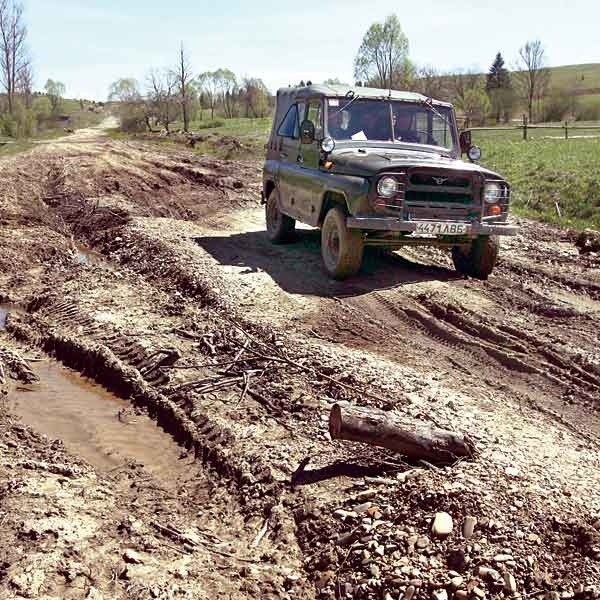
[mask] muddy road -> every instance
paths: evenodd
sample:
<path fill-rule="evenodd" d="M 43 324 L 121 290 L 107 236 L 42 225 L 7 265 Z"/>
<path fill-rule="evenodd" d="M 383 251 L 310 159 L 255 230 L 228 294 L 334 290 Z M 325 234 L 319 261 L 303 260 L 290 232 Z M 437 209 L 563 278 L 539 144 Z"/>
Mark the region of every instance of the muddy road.
<path fill-rule="evenodd" d="M 259 200 L 260 163 L 219 160 L 172 147 L 112 140 L 100 128 L 82 131 L 0 162 L 0 445 L 0 597 L 101 598 L 469 598 L 504 597 L 595 598 L 600 596 L 600 255 L 579 253 L 571 232 L 523 220 L 521 236 L 503 243 L 501 264 L 487 282 L 458 277 L 446 255 L 433 250 L 406 250 L 386 256 L 368 255 L 361 275 L 345 284 L 328 280 L 320 268 L 318 231 L 301 228 L 292 244 L 274 247 L 266 239 Z M 405 461 L 393 453 L 328 438 L 327 416 L 332 403 L 341 401 L 393 411 L 413 420 L 470 434 L 480 452 L 474 460 L 444 465 Z M 431 535 L 432 520 L 437 512 L 450 513 L 455 528 L 447 538 Z M 462 528 L 477 519 L 473 535 Z"/>

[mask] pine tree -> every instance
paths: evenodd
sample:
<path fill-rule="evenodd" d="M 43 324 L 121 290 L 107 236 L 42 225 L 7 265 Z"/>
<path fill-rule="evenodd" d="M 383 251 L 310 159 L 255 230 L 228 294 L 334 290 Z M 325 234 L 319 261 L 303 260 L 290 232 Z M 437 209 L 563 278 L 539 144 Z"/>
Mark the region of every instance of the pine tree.
<path fill-rule="evenodd" d="M 514 96 L 509 72 L 504 65 L 504 59 L 499 51 L 487 75 L 486 86 L 486 91 L 490 98 L 492 106 L 492 111 L 498 123 L 502 118 L 508 121 L 513 104 Z"/>

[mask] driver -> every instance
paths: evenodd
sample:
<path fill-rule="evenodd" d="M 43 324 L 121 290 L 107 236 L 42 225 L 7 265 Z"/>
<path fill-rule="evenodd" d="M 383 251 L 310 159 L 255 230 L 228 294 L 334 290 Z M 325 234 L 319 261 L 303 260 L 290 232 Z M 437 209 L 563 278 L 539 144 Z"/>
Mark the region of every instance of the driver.
<path fill-rule="evenodd" d="M 328 121 L 327 125 L 328 129 L 328 134 L 335 140 L 349 139 L 349 133 L 346 127 L 344 128 L 344 111 L 339 110 L 338 106 L 329 106 L 328 111 Z"/>
<path fill-rule="evenodd" d="M 394 113 L 393 115 L 394 135 L 397 140 L 413 143 L 418 143 L 419 139 L 418 135 L 412 127 L 412 120 L 413 120 L 411 112 L 405 110 Z"/>

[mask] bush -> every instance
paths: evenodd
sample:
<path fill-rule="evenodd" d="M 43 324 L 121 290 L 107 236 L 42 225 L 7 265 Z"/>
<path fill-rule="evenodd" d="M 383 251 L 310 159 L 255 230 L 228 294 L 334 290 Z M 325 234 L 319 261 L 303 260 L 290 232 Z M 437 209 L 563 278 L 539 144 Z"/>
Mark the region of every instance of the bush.
<path fill-rule="evenodd" d="M 581 106 L 576 110 L 575 117 L 577 121 L 596 121 L 600 120 L 600 101 L 593 104 L 588 104 Z"/>
<path fill-rule="evenodd" d="M 31 110 L 24 108 L 21 104 L 16 104 L 12 115 L 6 114 L 0 116 L 0 133 L 5 136 L 11 137 L 17 139 L 32 137 L 37 132 L 37 122 L 35 113 Z"/>
<path fill-rule="evenodd" d="M 561 121 L 567 117 L 576 113 L 577 107 L 577 99 L 569 94 L 566 89 L 553 89 L 548 97 L 545 101 L 543 106 L 541 118 L 542 122 L 556 122 Z"/>

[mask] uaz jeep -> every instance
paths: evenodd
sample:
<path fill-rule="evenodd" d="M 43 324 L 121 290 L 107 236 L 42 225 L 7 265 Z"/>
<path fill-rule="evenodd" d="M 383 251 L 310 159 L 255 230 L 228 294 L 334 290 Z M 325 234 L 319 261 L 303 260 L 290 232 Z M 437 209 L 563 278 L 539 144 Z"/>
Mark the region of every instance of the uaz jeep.
<path fill-rule="evenodd" d="M 481 152 L 471 144 L 469 132 L 463 132 L 459 139 L 453 106 L 415 93 L 332 85 L 311 85 L 305 87 L 280 89 L 263 172 L 263 201 L 266 205 L 266 227 L 271 242 L 282 243 L 292 238 L 296 220 L 321 229 L 321 249 L 324 266 L 330 276 L 340 280 L 354 275 L 361 267 L 365 245 L 396 249 L 404 245 L 431 245 L 450 248 L 456 269 L 462 273 L 485 280 L 498 260 L 498 235 L 515 235 L 517 228 L 506 223 L 509 205 L 510 187 L 501 176 L 476 164 Z M 460 161 L 461 152 L 466 152 L 471 162 Z"/>

